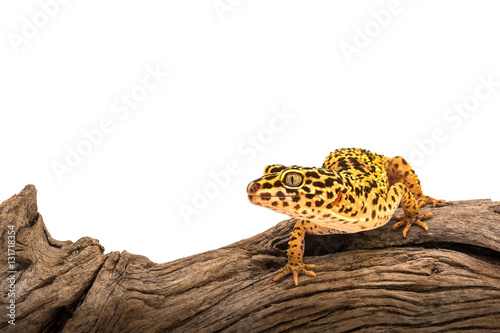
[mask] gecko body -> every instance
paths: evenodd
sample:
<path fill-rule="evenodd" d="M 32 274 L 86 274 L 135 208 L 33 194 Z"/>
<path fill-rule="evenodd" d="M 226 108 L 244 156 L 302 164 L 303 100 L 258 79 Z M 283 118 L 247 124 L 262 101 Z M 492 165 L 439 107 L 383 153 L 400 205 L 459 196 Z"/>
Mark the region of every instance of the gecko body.
<path fill-rule="evenodd" d="M 355 233 L 381 227 L 389 221 L 397 208 L 401 206 L 405 213 L 396 217 L 399 221 L 394 224 L 394 230 L 404 225 L 403 234 L 404 238 L 413 224 L 428 230 L 428 226 L 422 221 L 432 218 L 432 213 L 420 214 L 419 209 L 428 204 L 437 205 L 445 202 L 423 194 L 419 179 L 405 159 L 399 156 L 391 158 L 362 149 L 352 148 L 334 150 L 326 158 L 321 168 L 282 165 L 278 164 L 269 165 L 265 167 L 263 176 L 251 182 L 246 189 L 250 203 L 288 215 L 298 220 L 292 232 L 289 244 L 287 265 L 279 271 L 274 280 L 276 281 L 291 273 L 297 286 L 299 273 L 315 277 L 315 272 L 309 271 L 315 266 L 303 264 L 304 237 L 306 233 L 320 234 Z"/>

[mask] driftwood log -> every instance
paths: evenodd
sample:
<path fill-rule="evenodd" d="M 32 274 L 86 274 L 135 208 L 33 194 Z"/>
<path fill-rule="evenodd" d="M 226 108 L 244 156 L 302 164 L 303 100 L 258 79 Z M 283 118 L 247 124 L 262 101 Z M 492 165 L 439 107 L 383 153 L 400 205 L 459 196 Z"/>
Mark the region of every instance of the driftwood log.
<path fill-rule="evenodd" d="M 36 187 L 30 185 L 0 205 L 1 258 L 0 269 L 0 332 L 314 332 L 443 332 L 454 331 L 487 332 L 500 331 L 500 203 L 487 200 L 456 201 L 432 210 L 435 217 L 428 221 L 429 232 L 413 227 L 406 238 L 391 229 L 392 221 L 382 228 L 357 234 L 307 237 L 305 262 L 316 265 L 316 277 L 300 276 L 299 286 L 295 287 L 290 277 L 274 283 L 271 278 L 285 264 L 288 239 L 294 220 L 287 220 L 260 234 L 219 249 L 161 264 L 151 262 L 148 258 L 123 251 L 104 254 L 104 248 L 94 238 L 84 237 L 76 242 L 55 240 L 50 235 L 37 208 Z M 8 266 L 8 238 L 10 230 L 15 230 L 15 265 Z"/>

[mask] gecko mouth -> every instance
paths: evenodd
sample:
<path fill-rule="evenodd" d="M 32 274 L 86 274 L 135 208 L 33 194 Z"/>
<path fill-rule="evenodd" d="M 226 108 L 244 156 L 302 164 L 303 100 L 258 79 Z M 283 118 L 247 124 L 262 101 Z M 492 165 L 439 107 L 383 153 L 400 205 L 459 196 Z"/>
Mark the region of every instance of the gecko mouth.
<path fill-rule="evenodd" d="M 248 198 L 252 203 L 255 199 L 259 199 L 262 201 L 268 201 L 272 199 L 278 199 L 282 201 L 286 199 L 286 198 L 290 198 L 295 201 L 300 199 L 300 197 L 296 195 L 284 194 L 281 193 L 277 195 L 272 195 L 269 193 L 262 193 L 260 194 L 248 194 Z"/>
<path fill-rule="evenodd" d="M 268 191 L 262 189 L 261 185 L 255 182 L 251 182 L 247 188 L 247 192 L 248 198 L 251 203 L 271 201 L 271 200 L 276 199 L 283 201 L 287 200 L 290 198 L 294 201 L 301 200 L 295 190 L 293 192 L 290 190 L 282 191 L 281 189 Z"/>

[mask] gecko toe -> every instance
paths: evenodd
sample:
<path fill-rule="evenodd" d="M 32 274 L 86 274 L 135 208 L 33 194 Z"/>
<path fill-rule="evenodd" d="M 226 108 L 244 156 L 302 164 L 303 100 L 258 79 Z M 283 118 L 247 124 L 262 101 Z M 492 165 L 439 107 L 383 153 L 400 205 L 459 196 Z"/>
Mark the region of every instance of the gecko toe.
<path fill-rule="evenodd" d="M 313 277 L 317 275 L 312 271 L 309 270 L 312 269 L 316 266 L 312 264 L 297 264 L 299 265 L 287 263 L 286 266 L 279 270 L 277 274 L 273 279 L 273 281 L 277 281 L 287 275 L 292 274 L 294 282 L 294 283 L 297 287 L 298 283 L 298 280 L 299 274 L 302 274 Z"/>
<path fill-rule="evenodd" d="M 414 217 L 402 215 L 398 215 L 396 218 L 400 220 L 393 225 L 393 230 L 396 230 L 405 224 L 405 228 L 404 228 L 402 233 L 404 238 L 406 238 L 408 232 L 412 226 L 412 225 L 416 225 L 421 227 L 422 228 L 426 231 L 430 230 L 426 223 L 421 221 L 422 220 L 426 220 L 432 218 L 432 213 L 428 212 L 429 213 L 422 214 Z"/>

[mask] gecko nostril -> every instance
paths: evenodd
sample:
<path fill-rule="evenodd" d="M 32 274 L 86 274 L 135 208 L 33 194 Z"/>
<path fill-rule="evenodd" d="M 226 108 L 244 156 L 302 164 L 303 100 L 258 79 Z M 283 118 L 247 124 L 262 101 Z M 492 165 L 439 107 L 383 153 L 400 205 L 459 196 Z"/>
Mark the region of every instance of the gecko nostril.
<path fill-rule="evenodd" d="M 252 183 L 254 184 L 250 184 L 248 188 L 248 193 L 254 193 L 260 189 L 261 187 L 261 185 L 257 183 Z"/>

